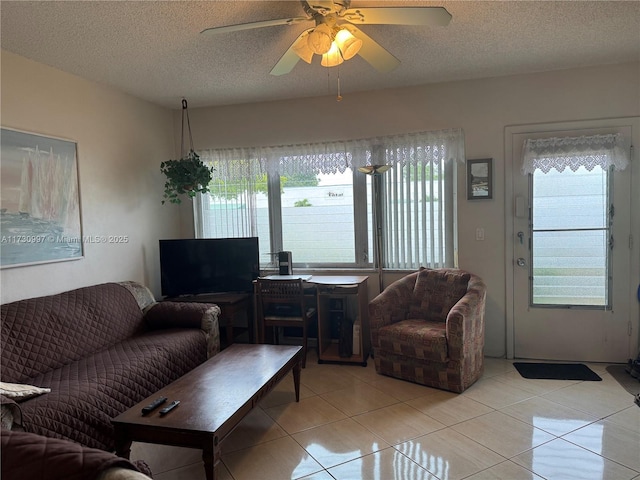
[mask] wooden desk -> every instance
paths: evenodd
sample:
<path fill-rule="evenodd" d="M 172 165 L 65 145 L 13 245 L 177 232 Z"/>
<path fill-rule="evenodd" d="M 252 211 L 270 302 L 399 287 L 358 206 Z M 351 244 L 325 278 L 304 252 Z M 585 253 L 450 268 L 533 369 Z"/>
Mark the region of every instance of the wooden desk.
<path fill-rule="evenodd" d="M 224 325 L 226 329 L 226 345 L 228 346 L 234 343 L 234 335 L 233 326 L 240 313 L 245 313 L 248 326 L 249 340 L 252 343 L 256 343 L 256 339 L 254 330 L 253 311 L 253 300 L 249 293 L 213 293 L 207 294 L 191 295 L 164 299 L 167 301 L 182 302 L 213 303 L 219 306 L 221 310 L 221 327 Z"/>
<path fill-rule="evenodd" d="M 319 363 L 327 362 L 356 363 L 366 366 L 370 353 L 370 336 L 369 329 L 367 276 L 324 276 L 294 275 L 288 276 L 275 275 L 263 277 L 267 279 L 295 279 L 302 278 L 305 283 L 315 289 L 315 296 L 318 312 L 318 353 Z M 340 356 L 339 340 L 336 336 L 336 324 L 343 321 L 349 321 L 359 326 L 354 329 L 354 335 L 358 334 L 359 338 L 353 344 L 355 348 L 350 356 Z"/>

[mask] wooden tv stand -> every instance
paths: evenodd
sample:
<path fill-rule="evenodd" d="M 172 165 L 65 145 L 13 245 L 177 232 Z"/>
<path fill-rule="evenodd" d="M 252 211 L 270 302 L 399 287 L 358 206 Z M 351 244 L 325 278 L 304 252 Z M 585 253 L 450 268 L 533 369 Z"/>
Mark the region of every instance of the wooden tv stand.
<path fill-rule="evenodd" d="M 244 312 L 246 316 L 247 325 L 249 336 L 249 341 L 254 344 L 256 340 L 254 329 L 253 312 L 253 299 L 251 294 L 247 293 L 205 293 L 207 294 L 189 295 L 167 298 L 163 301 L 182 302 L 213 303 L 219 306 L 221 310 L 221 322 L 226 328 L 226 345 L 228 346 L 234 343 L 234 333 L 233 326 L 238 315 Z"/>

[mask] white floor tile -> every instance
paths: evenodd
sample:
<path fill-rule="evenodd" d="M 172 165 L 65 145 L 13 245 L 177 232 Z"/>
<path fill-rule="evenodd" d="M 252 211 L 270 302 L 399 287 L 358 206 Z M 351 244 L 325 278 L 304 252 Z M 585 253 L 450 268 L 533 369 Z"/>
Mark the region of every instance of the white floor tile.
<path fill-rule="evenodd" d="M 444 429 L 403 443 L 395 446 L 397 450 L 440 479 L 457 480 L 479 472 L 504 461 L 505 458 L 467 437 L 451 429 Z"/>
<path fill-rule="evenodd" d="M 529 470 L 549 480 L 559 479 L 566 480 L 627 480 L 633 478 L 638 473 L 617 463 L 562 439 L 555 440 L 535 448 L 511 459 L 511 460 Z"/>
<path fill-rule="evenodd" d="M 506 458 L 510 458 L 552 440 L 556 437 L 540 429 L 500 412 L 496 411 L 453 426 L 454 430 L 472 439 Z"/>

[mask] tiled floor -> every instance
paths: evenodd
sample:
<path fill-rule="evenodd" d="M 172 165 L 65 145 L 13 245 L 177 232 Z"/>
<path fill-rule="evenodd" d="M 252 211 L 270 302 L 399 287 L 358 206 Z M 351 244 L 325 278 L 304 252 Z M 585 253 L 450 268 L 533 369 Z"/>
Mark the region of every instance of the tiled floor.
<path fill-rule="evenodd" d="M 366 368 L 360 366 L 317 364 L 314 352 L 310 352 L 306 368 L 302 371 L 301 401 L 295 403 L 292 376 L 285 378 L 222 444 L 223 455 L 218 477 L 223 480 L 282 480 L 287 479 L 324 480 L 369 479 L 373 480 L 532 479 L 595 480 L 640 479 L 640 408 L 634 404 L 633 399 L 607 372 L 602 364 L 588 365 L 602 377 L 603 382 L 585 382 L 523 379 L 508 360 L 486 359 L 484 377 L 463 394 L 458 395 L 378 375 L 371 360 Z M 199 480 L 205 478 L 199 451 L 134 443 L 131 458 L 142 458 L 151 466 L 156 480 Z"/>

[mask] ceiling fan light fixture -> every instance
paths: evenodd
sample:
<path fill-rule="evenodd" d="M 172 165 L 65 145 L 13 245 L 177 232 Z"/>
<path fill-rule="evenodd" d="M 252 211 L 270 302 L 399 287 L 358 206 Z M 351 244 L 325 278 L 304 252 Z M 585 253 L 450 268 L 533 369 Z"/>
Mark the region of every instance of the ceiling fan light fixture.
<path fill-rule="evenodd" d="M 342 54 L 343 60 L 348 60 L 354 57 L 359 51 L 362 46 L 363 42 L 359 39 L 354 36 L 351 32 L 343 28 L 338 31 L 335 37 L 335 42 L 340 50 Z"/>
<path fill-rule="evenodd" d="M 333 42 L 329 51 L 322 55 L 321 65 L 327 67 L 332 67 L 337 66 L 343 63 L 344 61 L 343 57 L 337 44 Z"/>
<path fill-rule="evenodd" d="M 333 41 L 332 34 L 332 30 L 330 26 L 324 23 L 319 25 L 309 33 L 307 40 L 308 46 L 315 54 L 323 55 L 330 51 Z"/>
<path fill-rule="evenodd" d="M 387 165 L 365 165 L 367 166 L 358 167 L 358 171 L 365 174 L 370 175 L 374 175 L 381 174 L 385 172 L 391 168 L 391 166 Z"/>
<path fill-rule="evenodd" d="M 314 52 L 311 49 L 308 44 L 308 35 L 301 35 L 298 39 L 293 46 L 294 52 L 303 60 L 307 63 L 311 64 Z"/>

